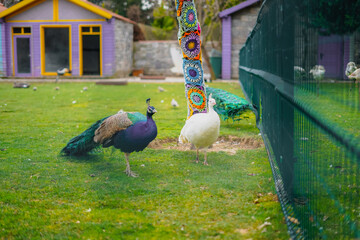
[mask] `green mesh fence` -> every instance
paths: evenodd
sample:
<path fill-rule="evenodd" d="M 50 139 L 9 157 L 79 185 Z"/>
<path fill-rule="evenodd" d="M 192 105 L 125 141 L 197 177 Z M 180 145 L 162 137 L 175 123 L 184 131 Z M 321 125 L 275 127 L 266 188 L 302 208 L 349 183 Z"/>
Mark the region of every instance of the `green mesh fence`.
<path fill-rule="evenodd" d="M 239 78 L 246 97 L 256 110 L 257 123 L 267 148 L 277 191 L 290 235 L 294 239 L 360 239 L 360 208 L 359 204 L 360 162 L 360 95 L 359 84 L 348 78 L 345 73 L 348 62 L 353 62 L 360 68 L 360 1 L 352 0 L 268 0 L 263 2 L 256 24 L 240 53 Z"/>

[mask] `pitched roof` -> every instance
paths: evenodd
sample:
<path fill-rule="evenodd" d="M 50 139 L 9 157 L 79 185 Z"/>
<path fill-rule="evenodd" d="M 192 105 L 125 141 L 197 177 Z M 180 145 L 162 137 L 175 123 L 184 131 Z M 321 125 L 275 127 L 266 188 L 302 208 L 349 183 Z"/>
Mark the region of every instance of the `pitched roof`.
<path fill-rule="evenodd" d="M 127 18 L 115 13 L 111 11 L 101 7 L 97 5 L 86 0 L 78 0 L 76 1 L 81 1 L 94 7 L 95 8 L 97 8 L 110 14 L 115 18 L 132 24 L 137 24 L 137 23 Z"/>
<path fill-rule="evenodd" d="M 107 19 L 111 19 L 113 17 L 120 20 L 133 24 L 136 24 L 136 22 L 112 12 L 86 0 L 68 0 L 68 1 L 73 3 L 96 14 L 101 16 Z M 31 4 L 39 0 L 25 0 L 16 4 L 11 7 L 6 9 L 6 7 L 2 12 L 0 7 L 0 18 L 3 18 L 22 9 L 27 7 Z"/>
<path fill-rule="evenodd" d="M 226 17 L 234 13 L 252 5 L 258 2 L 260 2 L 260 0 L 247 0 L 235 6 L 225 10 L 219 13 L 219 17 L 222 18 Z"/>

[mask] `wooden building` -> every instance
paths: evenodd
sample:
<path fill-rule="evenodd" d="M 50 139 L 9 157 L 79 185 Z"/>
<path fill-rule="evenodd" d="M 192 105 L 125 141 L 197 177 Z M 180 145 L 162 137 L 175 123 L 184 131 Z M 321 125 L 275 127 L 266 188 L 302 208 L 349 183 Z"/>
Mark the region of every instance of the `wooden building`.
<path fill-rule="evenodd" d="M 132 71 L 133 53 L 133 26 L 135 22 L 100 7 L 85 0 L 24 0 L 0 13 L 2 31 L 1 36 L 3 56 L 3 68 L 6 77 L 39 77 L 56 75 L 57 70 L 65 67 L 71 70 L 70 76 L 80 76 L 92 75 L 101 76 L 126 76 Z"/>

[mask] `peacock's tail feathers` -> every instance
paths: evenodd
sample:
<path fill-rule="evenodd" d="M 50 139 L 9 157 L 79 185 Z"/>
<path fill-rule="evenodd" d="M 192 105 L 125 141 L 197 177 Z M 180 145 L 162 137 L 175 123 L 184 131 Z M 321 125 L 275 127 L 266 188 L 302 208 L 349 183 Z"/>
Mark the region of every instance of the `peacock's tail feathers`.
<path fill-rule="evenodd" d="M 105 141 L 111 138 L 117 132 L 125 129 L 133 124 L 131 120 L 127 117 L 127 113 L 125 112 L 120 112 L 116 114 L 111 116 L 104 120 L 96 130 L 95 132 L 94 141 L 97 143 L 103 144 Z"/>
<path fill-rule="evenodd" d="M 252 106 L 249 102 L 242 98 L 238 96 L 221 89 L 206 87 L 206 91 L 207 95 L 212 94 L 212 98 L 215 98 L 217 104 L 214 106 L 214 110 L 220 115 L 221 115 L 224 120 L 231 118 L 234 122 L 240 120 L 244 118 L 248 118 L 248 114 L 253 110 Z"/>
<path fill-rule="evenodd" d="M 61 151 L 62 154 L 67 155 L 81 155 L 91 151 L 92 150 L 96 148 L 100 145 L 100 143 L 96 143 L 93 139 L 94 139 L 95 132 L 99 127 L 104 120 L 108 118 L 109 117 L 107 117 L 98 121 L 89 127 L 89 128 L 79 135 L 71 139 L 67 144 Z"/>

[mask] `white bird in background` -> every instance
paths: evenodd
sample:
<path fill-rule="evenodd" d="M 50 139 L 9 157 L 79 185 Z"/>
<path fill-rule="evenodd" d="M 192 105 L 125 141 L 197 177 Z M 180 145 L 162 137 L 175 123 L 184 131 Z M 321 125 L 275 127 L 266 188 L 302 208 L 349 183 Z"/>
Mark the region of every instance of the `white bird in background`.
<path fill-rule="evenodd" d="M 60 87 L 57 86 L 55 89 L 56 91 L 60 90 Z"/>
<path fill-rule="evenodd" d="M 179 138 L 179 143 L 185 143 L 189 142 L 193 144 L 197 151 L 197 156 L 196 161 L 198 164 L 199 158 L 199 149 L 204 148 L 205 152 L 204 160 L 203 164 L 208 166 L 207 159 L 207 148 L 213 144 L 217 139 L 219 135 L 220 125 L 220 119 L 218 115 L 214 110 L 213 107 L 216 103 L 215 99 L 212 98 L 210 93 L 208 104 L 208 113 L 198 113 L 190 117 L 186 122 L 184 126 L 181 131 Z"/>
<path fill-rule="evenodd" d="M 354 82 L 359 81 L 360 81 L 360 68 L 358 69 L 357 69 L 352 73 L 348 76 L 350 80 L 351 78 Z"/>
<path fill-rule="evenodd" d="M 87 91 L 89 89 L 86 87 L 87 86 L 83 87 L 83 91 Z"/>
<path fill-rule="evenodd" d="M 298 66 L 294 66 L 294 77 L 295 81 L 297 81 L 298 82 L 303 80 L 306 79 L 306 72 L 303 68 Z"/>
<path fill-rule="evenodd" d="M 179 107 L 179 105 L 175 99 L 172 99 L 171 104 L 174 108 Z"/>
<path fill-rule="evenodd" d="M 354 62 L 349 62 L 347 65 L 345 72 L 345 74 L 348 78 L 357 68 Z"/>
<path fill-rule="evenodd" d="M 162 92 L 167 91 L 165 89 L 159 86 L 158 88 L 159 92 Z"/>
<path fill-rule="evenodd" d="M 205 82 L 211 82 L 211 74 L 209 73 L 204 73 L 203 76 Z"/>
<path fill-rule="evenodd" d="M 37 87 L 33 87 L 33 91 L 36 91 L 37 89 Z"/>
<path fill-rule="evenodd" d="M 67 73 L 71 73 L 71 71 L 67 68 L 61 68 L 57 70 L 57 72 L 56 83 L 59 79 L 59 76 L 62 76 L 66 74 Z"/>
<path fill-rule="evenodd" d="M 316 65 L 310 70 L 310 74 L 312 74 L 314 79 L 317 81 L 321 81 L 324 77 L 325 72 L 325 68 L 321 65 Z"/>

